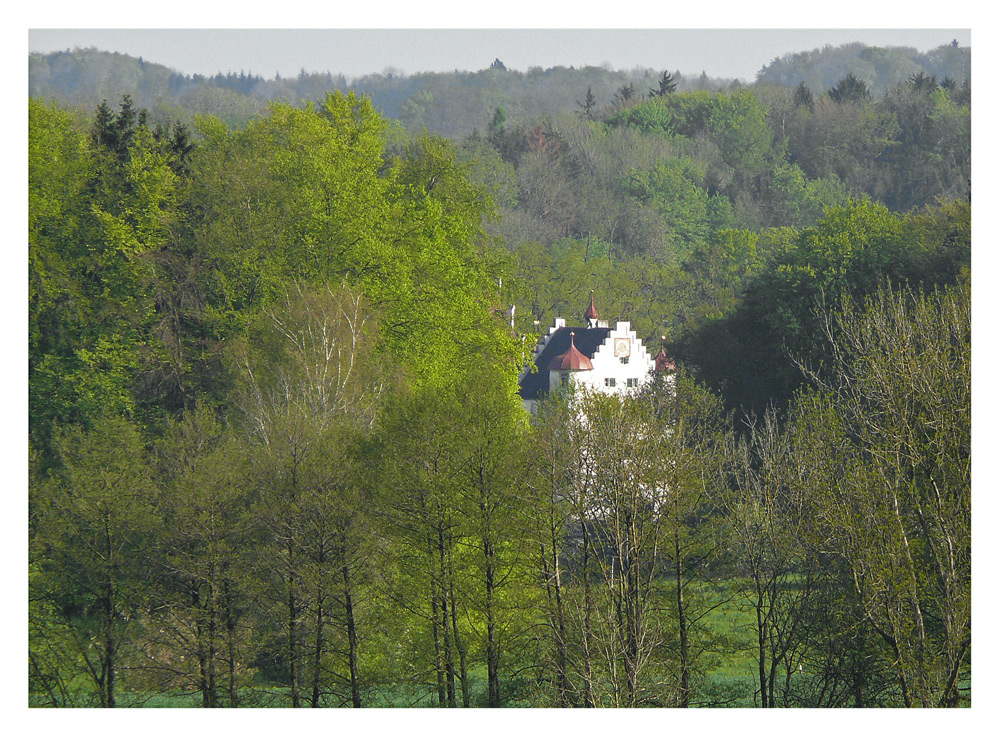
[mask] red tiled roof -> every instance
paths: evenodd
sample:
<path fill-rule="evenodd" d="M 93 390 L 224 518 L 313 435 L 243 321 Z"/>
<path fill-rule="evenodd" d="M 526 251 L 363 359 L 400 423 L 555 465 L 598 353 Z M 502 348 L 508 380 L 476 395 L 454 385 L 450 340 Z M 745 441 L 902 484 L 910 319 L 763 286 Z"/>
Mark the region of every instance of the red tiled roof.
<path fill-rule="evenodd" d="M 593 365 L 590 359 L 578 350 L 575 346 L 573 338 L 576 333 L 570 332 L 570 348 L 564 353 L 554 358 L 548 366 L 548 370 L 593 370 Z"/>
<path fill-rule="evenodd" d="M 655 371 L 659 372 L 666 371 L 672 371 L 676 370 L 676 365 L 667 355 L 664 348 L 662 346 L 660 351 L 655 358 Z"/>
<path fill-rule="evenodd" d="M 570 332 L 574 333 L 574 347 L 587 358 L 593 357 L 612 331 L 608 328 L 588 328 L 584 326 L 576 327 L 560 327 L 553 332 L 541 352 L 535 359 L 536 371 L 529 371 L 519 380 L 519 393 L 523 399 L 535 399 L 548 391 L 550 376 L 549 367 L 555 358 L 568 351 L 570 344 Z"/>

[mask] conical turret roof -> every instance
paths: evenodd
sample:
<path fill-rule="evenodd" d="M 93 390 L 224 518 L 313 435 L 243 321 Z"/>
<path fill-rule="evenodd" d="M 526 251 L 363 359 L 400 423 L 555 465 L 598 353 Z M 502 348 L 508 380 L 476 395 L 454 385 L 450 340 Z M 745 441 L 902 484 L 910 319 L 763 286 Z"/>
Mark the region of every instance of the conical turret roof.
<path fill-rule="evenodd" d="M 575 333 L 570 331 L 570 345 L 568 350 L 564 353 L 554 358 L 550 363 L 548 367 L 549 370 L 593 370 L 593 364 L 589 358 L 582 353 L 575 347 L 574 338 Z"/>
<path fill-rule="evenodd" d="M 590 300 L 589 305 L 586 311 L 584 316 L 586 320 L 597 320 L 599 317 L 599 315 L 594 302 L 594 292 L 595 291 L 591 290 L 590 295 Z"/>
<path fill-rule="evenodd" d="M 661 344 L 660 350 L 654 360 L 655 372 L 676 371 L 676 365 L 673 360 L 667 356 L 664 345 Z M 663 339 L 665 341 L 665 335 Z"/>

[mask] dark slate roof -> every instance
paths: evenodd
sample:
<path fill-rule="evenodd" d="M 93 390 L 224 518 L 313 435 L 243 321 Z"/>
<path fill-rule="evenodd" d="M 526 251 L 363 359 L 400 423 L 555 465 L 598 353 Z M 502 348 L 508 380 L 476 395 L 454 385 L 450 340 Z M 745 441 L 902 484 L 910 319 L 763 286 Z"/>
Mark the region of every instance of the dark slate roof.
<path fill-rule="evenodd" d="M 591 360 L 577 349 L 574 344 L 574 334 L 571 330 L 570 337 L 570 347 L 568 351 L 555 357 L 550 363 L 548 367 L 549 371 L 556 370 L 592 370 L 593 366 Z"/>
<path fill-rule="evenodd" d="M 570 332 L 574 333 L 573 341 L 576 348 L 588 358 L 592 358 L 600 346 L 611 332 L 611 328 L 560 327 L 551 335 L 541 355 L 535 358 L 535 362 L 538 367 L 537 371 L 528 373 L 519 381 L 519 393 L 522 399 L 536 399 L 549 388 L 549 374 L 548 367 L 554 358 L 567 352 L 570 346 Z"/>

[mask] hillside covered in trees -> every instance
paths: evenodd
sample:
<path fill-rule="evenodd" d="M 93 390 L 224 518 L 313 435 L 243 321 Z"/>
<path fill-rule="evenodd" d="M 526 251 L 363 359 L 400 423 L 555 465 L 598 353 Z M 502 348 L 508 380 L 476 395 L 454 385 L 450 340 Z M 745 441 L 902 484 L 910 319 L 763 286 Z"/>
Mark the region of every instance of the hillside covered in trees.
<path fill-rule="evenodd" d="M 305 73 L 290 81 L 241 74 L 191 79 L 144 60 L 80 50 L 29 58 L 29 700 L 35 706 L 967 706 L 971 700 L 971 86 L 968 49 L 946 46 L 927 54 L 854 45 L 774 60 L 748 85 L 661 70 L 503 69 L 352 80 Z M 664 343 L 679 371 L 629 397 L 553 396 L 535 417 L 522 410 L 515 381 L 537 337 L 558 317 L 580 316 L 592 289 L 604 315 L 629 320 L 649 347 Z"/>
<path fill-rule="evenodd" d="M 213 75 L 184 75 L 151 60 L 80 47 L 46 54 L 29 53 L 29 95 L 93 110 L 103 99 L 113 103 L 127 93 L 137 106 L 148 109 L 153 117 L 191 122 L 195 114 L 208 114 L 241 126 L 273 101 L 297 105 L 304 100 L 320 102 L 328 91 L 366 95 L 386 118 L 401 121 L 410 132 L 419 132 L 421 125 L 434 133 L 458 139 L 487 124 L 498 106 L 515 122 L 527 122 L 538 117 L 577 108 L 590 89 L 595 106 L 609 105 L 627 84 L 640 97 L 659 84 L 662 70 L 645 69 L 617 70 L 605 66 L 532 68 L 524 72 L 507 69 L 499 59 L 479 71 L 405 74 L 393 69 L 352 79 L 327 71 L 301 71 L 296 77 L 263 77 L 260 70 L 221 71 Z M 961 85 L 971 78 L 970 49 L 950 44 L 925 53 L 906 47 L 881 48 L 850 44 L 777 58 L 758 72 L 757 83 L 794 87 L 803 81 L 814 95 L 822 95 L 850 73 L 865 83 L 871 92 L 880 96 L 918 73 Z M 721 91 L 742 86 L 738 80 L 708 77 L 703 71 L 670 69 L 677 91 Z"/>

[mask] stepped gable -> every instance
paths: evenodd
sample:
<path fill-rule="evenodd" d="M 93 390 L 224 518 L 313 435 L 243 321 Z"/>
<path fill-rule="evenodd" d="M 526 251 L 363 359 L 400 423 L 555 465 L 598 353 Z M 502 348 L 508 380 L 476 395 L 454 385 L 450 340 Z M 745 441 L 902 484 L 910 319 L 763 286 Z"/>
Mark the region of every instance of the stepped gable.
<path fill-rule="evenodd" d="M 521 399 L 537 399 L 549 389 L 549 367 L 555 359 L 570 351 L 572 334 L 572 343 L 577 351 L 590 361 L 611 332 L 611 328 L 560 327 L 551 334 L 542 351 L 535 359 L 538 371 L 526 373 L 519 382 Z"/>

